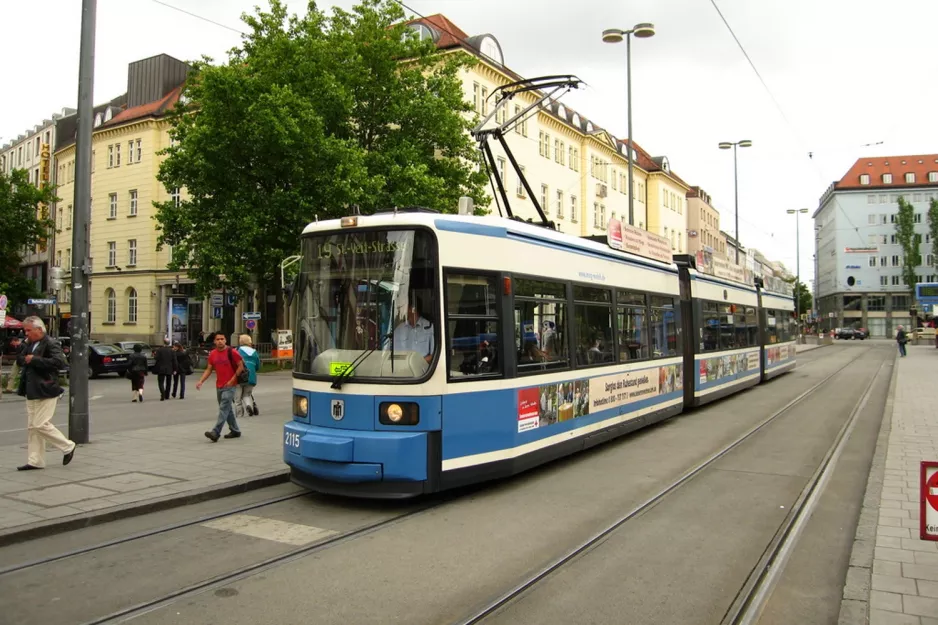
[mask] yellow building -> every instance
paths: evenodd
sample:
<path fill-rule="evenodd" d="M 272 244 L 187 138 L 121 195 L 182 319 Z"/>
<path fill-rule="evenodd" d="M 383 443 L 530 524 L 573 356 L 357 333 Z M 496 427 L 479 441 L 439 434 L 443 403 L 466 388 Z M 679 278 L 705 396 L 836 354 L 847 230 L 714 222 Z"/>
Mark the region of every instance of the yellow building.
<path fill-rule="evenodd" d="M 685 254 L 687 249 L 686 239 L 688 227 L 687 223 L 686 195 L 690 187 L 671 170 L 667 157 L 656 157 L 652 159 L 655 165 L 648 174 L 647 204 L 648 208 L 648 230 L 669 240 L 674 254 Z"/>
<path fill-rule="evenodd" d="M 726 258 L 726 240 L 720 230 L 720 213 L 712 206 L 709 194 L 699 187 L 692 187 L 687 193 L 688 234 L 687 245 L 687 252 L 693 254 L 700 252 L 715 254 L 720 258 Z"/>

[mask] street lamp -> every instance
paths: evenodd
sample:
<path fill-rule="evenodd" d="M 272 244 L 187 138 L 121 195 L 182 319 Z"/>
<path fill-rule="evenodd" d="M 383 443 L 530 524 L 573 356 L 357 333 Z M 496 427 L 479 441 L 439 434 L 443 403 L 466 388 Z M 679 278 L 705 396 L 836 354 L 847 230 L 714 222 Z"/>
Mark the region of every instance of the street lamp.
<path fill-rule="evenodd" d="M 602 34 L 602 40 L 607 43 L 618 43 L 625 40 L 627 45 L 627 107 L 628 129 L 628 210 L 629 225 L 634 225 L 634 201 L 633 168 L 632 112 L 631 99 L 631 34 L 638 38 L 649 38 L 655 35 L 655 26 L 650 23 L 638 23 L 631 30 L 611 29 L 604 30 Z"/>
<path fill-rule="evenodd" d="M 796 317 L 800 327 L 800 294 L 798 290 L 798 286 L 800 282 L 800 231 L 799 224 L 800 222 L 799 215 L 810 212 L 806 207 L 801 209 L 787 209 L 787 214 L 794 214 L 796 219 L 796 272 L 795 295 L 795 309 Z"/>
<path fill-rule="evenodd" d="M 736 148 L 741 147 L 745 148 L 752 146 L 752 140 L 743 140 L 736 142 L 719 142 L 719 149 L 733 149 L 734 157 L 734 178 L 735 200 L 735 217 L 736 265 L 739 265 L 739 249 L 740 243 L 738 226 L 739 222 L 738 193 L 738 180 Z"/>

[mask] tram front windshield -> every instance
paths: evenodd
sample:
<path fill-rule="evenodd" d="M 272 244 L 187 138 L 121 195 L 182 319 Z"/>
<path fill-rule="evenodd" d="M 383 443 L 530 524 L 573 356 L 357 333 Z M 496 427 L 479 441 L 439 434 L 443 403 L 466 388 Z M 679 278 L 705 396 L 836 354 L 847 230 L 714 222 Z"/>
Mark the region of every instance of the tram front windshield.
<path fill-rule="evenodd" d="M 294 371 L 299 374 L 334 377 L 416 379 L 426 375 L 439 347 L 435 314 L 438 309 L 436 280 L 437 260 L 435 237 L 428 231 L 406 230 L 360 231 L 344 230 L 335 233 L 305 237 L 302 242 L 302 262 L 295 299 L 297 322 Z"/>

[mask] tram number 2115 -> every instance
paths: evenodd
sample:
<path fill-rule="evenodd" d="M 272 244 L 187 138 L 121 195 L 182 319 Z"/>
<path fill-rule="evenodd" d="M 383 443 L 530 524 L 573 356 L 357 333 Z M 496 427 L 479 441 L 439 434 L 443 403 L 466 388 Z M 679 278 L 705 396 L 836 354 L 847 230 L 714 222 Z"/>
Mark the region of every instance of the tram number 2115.
<path fill-rule="evenodd" d="M 287 431 L 285 434 L 284 445 L 288 447 L 299 448 L 300 446 L 300 436 L 298 433 Z"/>

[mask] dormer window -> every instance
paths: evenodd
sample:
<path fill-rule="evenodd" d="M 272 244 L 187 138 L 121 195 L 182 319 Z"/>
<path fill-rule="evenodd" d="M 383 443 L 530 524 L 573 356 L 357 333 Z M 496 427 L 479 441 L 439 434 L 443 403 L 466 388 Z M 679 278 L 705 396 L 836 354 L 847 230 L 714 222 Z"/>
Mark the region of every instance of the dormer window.
<path fill-rule="evenodd" d="M 587 122 L 586 129 L 586 130 L 588 133 L 593 131 L 595 129 L 594 128 L 591 122 Z"/>
<path fill-rule="evenodd" d="M 95 115 L 94 123 L 94 127 L 97 127 L 101 125 L 103 120 L 102 119 L 102 115 L 103 114 L 99 113 Z"/>
<path fill-rule="evenodd" d="M 572 120 L 572 122 L 574 126 L 579 127 L 581 123 L 580 119 L 578 114 L 574 113 Z"/>
<path fill-rule="evenodd" d="M 108 107 L 105 112 L 104 121 L 106 122 L 111 120 L 113 116 L 113 112 L 111 107 Z"/>
<path fill-rule="evenodd" d="M 882 175 L 882 182 L 885 184 L 891 184 L 892 182 L 892 174 L 890 173 L 886 173 Z"/>
<path fill-rule="evenodd" d="M 562 104 L 558 106 L 557 112 L 558 116 L 564 119 L 566 119 L 566 110 L 565 108 Z"/>
<path fill-rule="evenodd" d="M 405 32 L 405 36 L 413 37 L 420 41 L 425 40 L 433 40 L 433 32 L 426 24 L 419 23 L 409 25 L 409 32 Z"/>
<path fill-rule="evenodd" d="M 914 183 L 915 181 L 915 174 L 911 172 L 909 172 L 905 174 L 905 182 L 908 183 Z"/>
<path fill-rule="evenodd" d="M 861 174 L 859 178 L 861 186 L 862 185 L 869 185 L 870 183 L 870 176 L 867 174 Z"/>
<path fill-rule="evenodd" d="M 938 182 L 938 172 L 929 172 L 928 177 L 928 182 L 932 183 L 933 182 Z"/>
<path fill-rule="evenodd" d="M 503 55 L 499 45 L 495 39 L 489 35 L 483 36 L 483 38 L 479 47 L 481 53 L 490 59 L 501 65 L 504 65 Z"/>

